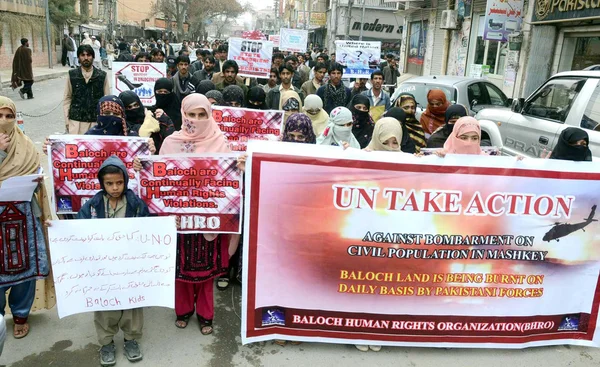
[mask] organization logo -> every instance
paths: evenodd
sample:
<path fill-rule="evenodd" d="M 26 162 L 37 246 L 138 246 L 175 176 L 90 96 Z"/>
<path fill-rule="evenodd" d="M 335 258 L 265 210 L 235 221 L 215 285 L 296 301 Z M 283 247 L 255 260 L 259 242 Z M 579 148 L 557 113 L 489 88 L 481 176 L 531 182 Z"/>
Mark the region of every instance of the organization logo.
<path fill-rule="evenodd" d="M 274 326 L 278 325 L 281 326 L 285 326 L 285 311 L 280 308 L 267 308 L 263 309 L 262 316 L 262 321 L 261 326 Z"/>
<path fill-rule="evenodd" d="M 61 211 L 72 211 L 72 204 L 71 197 L 69 196 L 59 196 L 58 199 L 58 210 Z"/>
<path fill-rule="evenodd" d="M 550 12 L 551 2 L 550 0 L 536 0 L 536 5 L 535 9 L 537 20 L 540 21 L 546 18 Z"/>
<path fill-rule="evenodd" d="M 575 315 L 564 316 L 558 328 L 558 331 L 577 331 L 579 328 L 579 316 Z"/>

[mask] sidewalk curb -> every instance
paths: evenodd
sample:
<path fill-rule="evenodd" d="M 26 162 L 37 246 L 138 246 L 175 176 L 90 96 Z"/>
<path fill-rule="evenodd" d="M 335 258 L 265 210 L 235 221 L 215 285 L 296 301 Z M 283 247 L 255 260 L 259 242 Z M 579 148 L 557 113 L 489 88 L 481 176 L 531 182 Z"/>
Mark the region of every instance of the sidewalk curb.
<path fill-rule="evenodd" d="M 64 70 L 59 70 L 52 72 L 35 76 L 34 77 L 34 82 L 38 82 L 59 78 L 67 74 L 70 69 L 62 69 Z M 1 89 L 8 88 L 10 88 L 11 83 L 9 78 L 9 80 L 2 80 L 1 87 Z"/>

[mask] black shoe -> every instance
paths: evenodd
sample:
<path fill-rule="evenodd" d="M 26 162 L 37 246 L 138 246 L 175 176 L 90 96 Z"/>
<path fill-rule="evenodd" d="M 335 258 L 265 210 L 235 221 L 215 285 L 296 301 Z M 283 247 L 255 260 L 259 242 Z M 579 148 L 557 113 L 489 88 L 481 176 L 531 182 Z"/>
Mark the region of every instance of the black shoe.
<path fill-rule="evenodd" d="M 127 77 L 119 73 L 118 73 L 114 75 L 116 75 L 118 79 L 119 80 L 125 84 L 130 90 L 133 90 L 142 86 L 143 86 L 143 83 L 133 83 L 130 81 L 129 81 Z"/>
<path fill-rule="evenodd" d="M 134 362 L 142 360 L 143 356 L 141 351 L 139 345 L 136 340 L 125 340 L 124 345 L 124 353 L 126 357 L 130 362 Z"/>
<path fill-rule="evenodd" d="M 116 363 L 116 348 L 114 342 L 111 342 L 110 344 L 103 346 L 100 350 L 100 362 L 101 366 L 105 367 L 110 366 L 114 366 Z"/>
<path fill-rule="evenodd" d="M 25 99 L 25 95 L 23 91 L 20 89 L 18 93 L 19 93 L 20 97 L 23 99 Z"/>

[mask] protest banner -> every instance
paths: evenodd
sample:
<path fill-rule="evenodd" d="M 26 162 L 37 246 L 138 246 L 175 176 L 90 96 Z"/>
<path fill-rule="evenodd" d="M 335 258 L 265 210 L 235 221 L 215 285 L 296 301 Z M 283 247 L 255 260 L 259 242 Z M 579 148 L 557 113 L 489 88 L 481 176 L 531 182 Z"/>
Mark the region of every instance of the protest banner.
<path fill-rule="evenodd" d="M 226 137 L 230 145 L 232 151 L 245 151 L 249 140 L 266 140 L 277 141 L 281 140 L 281 132 L 283 124 L 284 112 L 273 110 L 258 110 L 242 108 L 213 106 L 213 117 Z"/>
<path fill-rule="evenodd" d="M 174 291 L 176 256 L 176 229 L 174 217 L 148 217 L 142 218 L 73 220 L 52 221 L 52 225 L 48 229 L 48 233 L 59 318 L 83 312 L 118 310 L 155 306 L 174 308 Z"/>
<path fill-rule="evenodd" d="M 370 78 L 371 73 L 376 69 L 380 61 L 381 49 L 381 41 L 363 41 L 341 40 L 335 40 L 336 50 L 336 61 L 345 67 L 344 73 L 344 77 L 353 78 Z"/>
<path fill-rule="evenodd" d="M 229 38 L 229 44 L 228 59 L 236 61 L 239 67 L 238 75 L 248 77 L 269 78 L 273 51 L 273 43 L 265 40 L 254 40 L 239 38 Z"/>
<path fill-rule="evenodd" d="M 242 343 L 273 339 L 374 345 L 451 347 L 512 348 L 559 344 L 599 346 L 598 328 L 600 252 L 596 239 L 600 230 L 596 209 L 600 201 L 600 170 L 597 163 L 581 163 L 553 160 L 517 160 L 513 157 L 457 155 L 418 157 L 400 153 L 372 152 L 298 144 L 251 142 L 248 148 L 245 226 L 243 293 Z"/>
<path fill-rule="evenodd" d="M 49 139 L 49 165 L 51 173 L 53 192 L 52 199 L 54 208 L 57 214 L 76 214 L 83 204 L 101 190 L 100 184 L 96 178 L 101 165 L 109 156 L 115 155 L 124 162 L 129 172 L 129 188 L 137 193 L 137 181 L 133 167 L 133 161 L 136 156 L 150 155 L 148 138 L 134 137 L 114 137 L 71 135 L 51 135 Z"/>
<path fill-rule="evenodd" d="M 306 52 L 307 48 L 308 40 L 308 30 L 297 29 L 281 28 L 280 31 L 280 44 L 279 49 L 283 51 L 298 52 Z"/>
<path fill-rule="evenodd" d="M 487 2 L 484 24 L 484 32 L 483 39 L 504 42 L 508 42 L 508 36 L 513 33 L 517 33 L 521 30 L 523 6 L 523 0 L 507 0 L 499 1 L 491 0 Z"/>
<path fill-rule="evenodd" d="M 273 43 L 273 47 L 278 48 L 279 48 L 280 44 L 280 35 L 269 35 L 269 41 L 272 41 Z"/>
<path fill-rule="evenodd" d="M 147 204 L 151 213 L 162 215 L 177 215 L 180 219 L 180 227 L 179 232 L 194 233 L 241 233 L 242 182 L 241 173 L 237 167 L 237 154 L 218 154 L 196 155 L 156 156 L 140 157 L 143 169 L 139 172 L 140 186 L 139 195 Z"/>
<path fill-rule="evenodd" d="M 155 106 L 156 100 L 154 93 L 154 86 L 157 79 L 166 77 L 166 64 L 162 63 L 120 62 L 113 62 L 113 69 L 114 71 L 112 93 L 117 96 L 122 92 L 132 90 L 137 94 L 144 106 Z"/>

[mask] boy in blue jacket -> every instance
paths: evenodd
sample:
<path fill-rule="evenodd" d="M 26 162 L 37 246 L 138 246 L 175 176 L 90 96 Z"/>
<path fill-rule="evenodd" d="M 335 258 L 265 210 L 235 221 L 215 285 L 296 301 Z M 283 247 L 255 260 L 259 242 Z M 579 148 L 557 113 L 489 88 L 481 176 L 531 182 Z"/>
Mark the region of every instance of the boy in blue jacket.
<path fill-rule="evenodd" d="M 111 156 L 105 160 L 98 173 L 98 178 L 102 190 L 84 204 L 77 215 L 77 219 L 118 218 L 143 217 L 149 216 L 149 211 L 147 205 L 131 190 L 127 188 L 129 179 L 128 173 L 125 165 L 117 156 Z M 134 362 L 142 360 L 142 353 L 136 340 L 142 337 L 143 319 L 143 308 L 134 309 L 107 311 L 94 311 L 94 322 L 99 342 L 102 346 L 100 353 L 100 366 L 112 366 L 116 364 L 116 349 L 113 338 L 120 328 L 124 333 L 125 338 L 124 345 L 124 353 L 129 361 Z"/>

